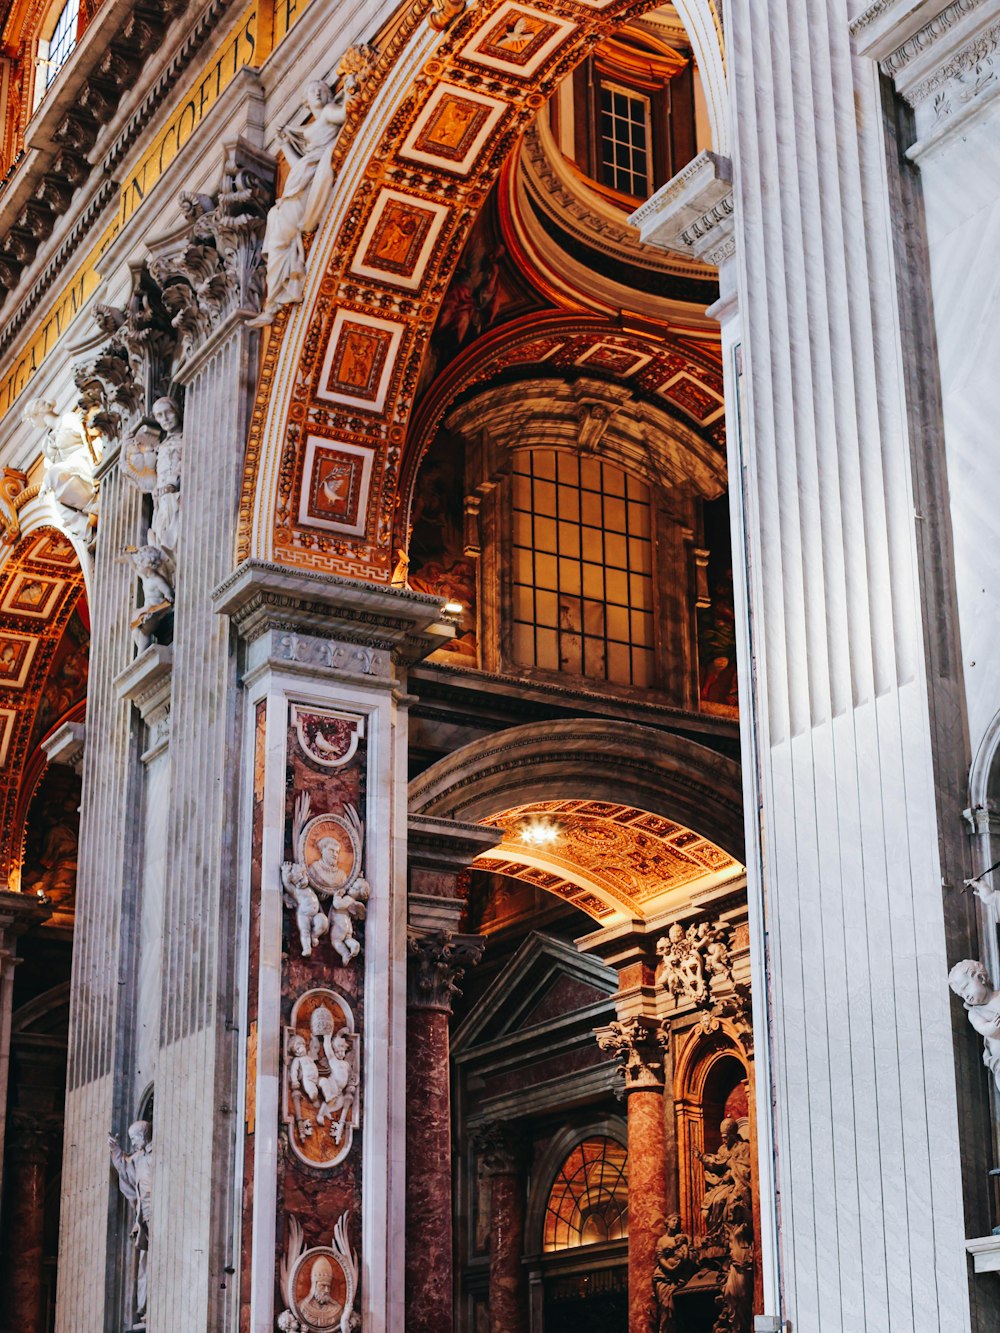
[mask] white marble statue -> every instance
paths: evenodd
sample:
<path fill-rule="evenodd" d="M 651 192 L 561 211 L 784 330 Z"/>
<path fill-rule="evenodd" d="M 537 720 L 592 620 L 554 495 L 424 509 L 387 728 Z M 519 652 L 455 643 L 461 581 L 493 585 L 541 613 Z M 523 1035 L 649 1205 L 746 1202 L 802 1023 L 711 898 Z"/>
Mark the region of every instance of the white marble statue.
<path fill-rule="evenodd" d="M 45 432 L 42 448 L 46 466 L 41 491 L 52 495 L 67 533 L 89 547 L 93 545 L 97 522 L 97 484 L 95 480 L 96 461 L 80 416 L 75 412 L 58 413 L 53 402 L 36 397 L 26 404 L 22 415 L 25 422 Z"/>
<path fill-rule="evenodd" d="M 701 1005 L 710 1001 L 713 982 L 732 984 L 733 979 L 726 932 L 723 926 L 704 921 L 684 928 L 679 922 L 672 923 L 666 935 L 657 941 L 656 950 L 660 961 L 656 975 L 657 983 L 672 993 L 676 999 L 692 1001 Z"/>
<path fill-rule="evenodd" d="M 288 1041 L 288 1053 L 291 1058 L 288 1067 L 288 1084 L 295 1113 L 296 1126 L 301 1140 L 312 1136 L 313 1127 L 311 1119 L 302 1112 L 302 1099 L 304 1095 L 314 1108 L 321 1105 L 319 1084 L 320 1076 L 319 1067 L 304 1037 L 299 1034 L 293 1034 Z"/>
<path fill-rule="evenodd" d="M 348 104 L 357 87 L 356 76 L 345 75 L 341 91 L 336 96 L 325 82 L 316 80 L 306 83 L 303 102 L 314 118 L 302 128 L 284 127 L 278 133 L 281 151 L 290 167 L 281 196 L 272 206 L 268 214 L 262 251 L 266 260 L 267 284 L 266 300 L 259 316 L 251 322 L 256 325 L 270 324 L 280 306 L 302 302 L 305 277 L 304 234 L 315 230 L 330 205 L 334 182 L 331 156 L 347 117 Z"/>
<path fill-rule="evenodd" d="M 962 960 L 950 970 L 948 981 L 951 988 L 964 1002 L 970 1023 L 983 1038 L 984 1045 L 983 1062 L 993 1075 L 996 1085 L 1000 1090 L 1000 992 L 994 990 L 985 968 L 981 962 L 974 960 Z"/>
<path fill-rule="evenodd" d="M 125 1154 L 116 1135 L 108 1135 L 112 1166 L 118 1174 L 120 1191 L 133 1207 L 133 1224 L 129 1234 L 137 1253 L 135 1301 L 136 1316 L 139 1323 L 145 1324 L 147 1297 L 147 1265 L 153 1169 L 153 1149 L 151 1139 L 151 1126 L 147 1121 L 141 1120 L 129 1125 L 128 1136 L 132 1151 Z"/>
<path fill-rule="evenodd" d="M 307 869 L 300 863 L 287 861 L 282 864 L 281 875 L 286 907 L 294 909 L 303 958 L 308 958 L 323 936 L 330 929 L 326 914 L 322 909 L 317 894 L 311 885 Z"/>
<path fill-rule="evenodd" d="M 172 608 L 174 600 L 174 591 L 169 578 L 170 568 L 168 560 L 160 548 L 149 544 L 139 547 L 126 547 L 123 552 L 124 559 L 132 565 L 140 580 L 143 600 L 131 622 L 133 637 L 137 651 L 141 654 L 150 644 L 153 630 Z"/>
<path fill-rule="evenodd" d="M 354 1053 L 346 1029 L 335 1030 L 333 1016 L 327 1008 L 321 1006 L 314 1011 L 310 1021 L 313 1040 L 318 1047 L 319 1065 L 318 1087 L 323 1099 L 317 1117 L 317 1124 L 329 1123 L 331 1135 L 335 1144 L 340 1146 L 345 1126 L 352 1115 L 358 1087 L 358 1077 L 354 1062 Z"/>
<path fill-rule="evenodd" d="M 149 543 L 162 551 L 172 565 L 175 559 L 178 539 L 183 438 L 179 409 L 172 398 L 164 395 L 155 401 L 152 408 L 153 421 L 144 418 L 123 442 L 120 463 L 121 470 L 141 491 L 152 496 L 153 514 L 148 536 Z"/>

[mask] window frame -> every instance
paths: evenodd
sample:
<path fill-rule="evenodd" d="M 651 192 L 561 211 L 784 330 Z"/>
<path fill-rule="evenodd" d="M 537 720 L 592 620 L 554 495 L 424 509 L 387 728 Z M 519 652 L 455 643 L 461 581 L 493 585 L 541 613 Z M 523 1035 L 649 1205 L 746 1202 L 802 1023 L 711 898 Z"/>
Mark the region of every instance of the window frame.
<path fill-rule="evenodd" d="M 510 555 L 501 563 L 499 597 L 499 670 L 526 679 L 559 684 L 633 698 L 637 692 L 654 696 L 663 695 L 666 682 L 663 657 L 669 645 L 664 621 L 665 605 L 661 587 L 660 560 L 662 548 L 662 507 L 659 488 L 650 478 L 624 465 L 623 461 L 606 453 L 585 454 L 550 441 L 540 440 L 511 450 L 510 463 L 501 486 L 497 488 L 504 550 Z M 605 676 L 585 674 L 586 657 L 582 655 L 580 672 L 562 667 L 554 668 L 520 662 L 515 651 L 515 513 L 514 490 L 517 458 L 535 451 L 546 451 L 555 455 L 558 476 L 558 455 L 569 455 L 581 462 L 587 458 L 614 469 L 625 478 L 627 492 L 629 481 L 642 486 L 648 498 L 649 590 L 650 641 L 646 645 L 629 638 L 630 666 L 635 648 L 649 653 L 649 674 L 646 683 L 632 683 L 608 678 L 605 658 Z M 485 609 L 489 603 L 482 598 L 488 589 L 486 570 L 481 570 L 484 581 L 481 585 L 481 604 Z M 603 640 L 608 643 L 607 614 L 605 610 Z"/>

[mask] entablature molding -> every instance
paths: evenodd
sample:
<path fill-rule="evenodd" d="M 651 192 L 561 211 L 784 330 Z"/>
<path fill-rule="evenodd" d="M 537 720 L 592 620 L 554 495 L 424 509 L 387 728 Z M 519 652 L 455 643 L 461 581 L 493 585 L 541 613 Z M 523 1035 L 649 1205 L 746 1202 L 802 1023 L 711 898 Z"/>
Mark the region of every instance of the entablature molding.
<path fill-rule="evenodd" d="M 638 229 L 641 241 L 718 268 L 735 253 L 735 234 L 731 163 L 729 159 L 704 149 L 685 167 L 657 191 L 629 217 L 630 224 Z"/>
<path fill-rule="evenodd" d="M 372 684 L 395 684 L 393 666 L 406 667 L 426 656 L 454 633 L 454 628 L 441 619 L 442 599 L 397 588 L 383 587 L 345 578 L 302 571 L 252 559 L 244 562 L 214 590 L 213 602 L 216 613 L 228 615 L 246 647 L 245 683 L 267 668 L 310 675 L 360 676 Z"/>
<path fill-rule="evenodd" d="M 1000 73 L 996 65 L 1000 34 L 1000 14 L 993 0 L 877 0 L 850 24 L 855 50 L 876 62 L 914 112 L 917 140 L 907 154 L 916 159 L 958 127 L 980 113 L 1000 88 Z"/>

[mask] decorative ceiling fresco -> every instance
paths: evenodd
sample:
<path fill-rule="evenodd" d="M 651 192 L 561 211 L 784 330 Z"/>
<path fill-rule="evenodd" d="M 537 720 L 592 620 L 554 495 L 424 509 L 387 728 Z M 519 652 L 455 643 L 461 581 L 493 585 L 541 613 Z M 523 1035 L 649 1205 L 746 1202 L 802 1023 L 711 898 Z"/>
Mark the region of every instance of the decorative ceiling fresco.
<path fill-rule="evenodd" d="M 612 376 L 651 396 L 722 448 L 722 369 L 703 320 L 700 345 L 696 329 L 625 316 L 618 324 L 577 311 L 524 313 L 498 329 L 488 310 L 501 291 L 500 256 L 471 256 L 465 245 L 504 164 L 563 78 L 627 19 L 649 9 L 648 3 L 619 4 L 612 0 L 550 0 L 543 11 L 519 0 L 502 0 L 468 9 L 437 39 L 417 12 L 409 12 L 383 44 L 360 91 L 349 103 L 349 120 L 332 154 L 337 180 L 333 210 L 312 240 L 304 303 L 282 311 L 269 333 L 249 440 L 238 554 L 376 582 L 389 582 L 405 510 L 400 481 L 420 456 L 429 407 L 422 409 L 420 428 L 410 431 L 415 405 L 423 392 L 443 412 L 448 394 L 426 386 L 434 369 L 460 379 L 459 363 L 472 382 L 543 357 L 557 368 Z M 432 339 L 451 290 L 451 318 L 479 335 L 446 367 Z M 467 289 L 464 310 L 450 283 L 457 269 Z M 504 250 L 517 243 L 500 210 Z M 571 312 L 576 325 L 550 327 Z M 435 366 L 422 372 L 429 346 Z"/>
<path fill-rule="evenodd" d="M 670 894 L 683 886 L 688 896 L 697 889 L 707 889 L 743 874 L 743 866 L 718 846 L 693 831 L 662 816 L 628 806 L 597 800 L 540 801 L 518 806 L 482 821 L 504 829 L 503 842 L 474 861 L 474 868 L 507 875 L 550 891 L 604 923 L 617 913 L 641 919 L 661 908 Z"/>
<path fill-rule="evenodd" d="M 26 808 L 45 764 L 31 764 L 40 739 L 85 697 L 89 635 L 83 575 L 71 542 L 62 533 L 46 527 L 21 539 L 0 571 L 0 852 L 0 886 L 18 889 Z"/>

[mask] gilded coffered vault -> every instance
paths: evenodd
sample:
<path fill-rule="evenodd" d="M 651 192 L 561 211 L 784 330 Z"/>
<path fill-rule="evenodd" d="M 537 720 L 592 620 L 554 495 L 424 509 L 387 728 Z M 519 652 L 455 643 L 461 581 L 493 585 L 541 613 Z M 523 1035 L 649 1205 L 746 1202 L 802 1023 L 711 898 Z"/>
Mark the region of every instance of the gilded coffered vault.
<path fill-rule="evenodd" d="M 568 2 L 544 12 L 508 2 L 467 10 L 436 40 L 411 16 L 377 55 L 359 91 L 346 102 L 347 120 L 331 158 L 338 181 L 333 207 L 311 244 L 303 303 L 275 321 L 266 350 L 251 430 L 239 542 L 240 554 L 387 583 L 395 566 L 403 475 L 415 445 L 408 435 L 425 351 L 467 237 L 516 141 L 579 60 L 644 6 Z M 637 379 L 637 391 L 657 394 L 686 420 L 721 431 L 721 386 L 717 360 L 678 345 L 671 351 L 667 327 L 629 334 L 627 326 L 585 343 L 541 329 L 521 339 L 521 360 L 553 355 Z M 344 501 L 327 499 L 332 475 Z M 517 362 L 516 345 L 506 355 Z"/>

